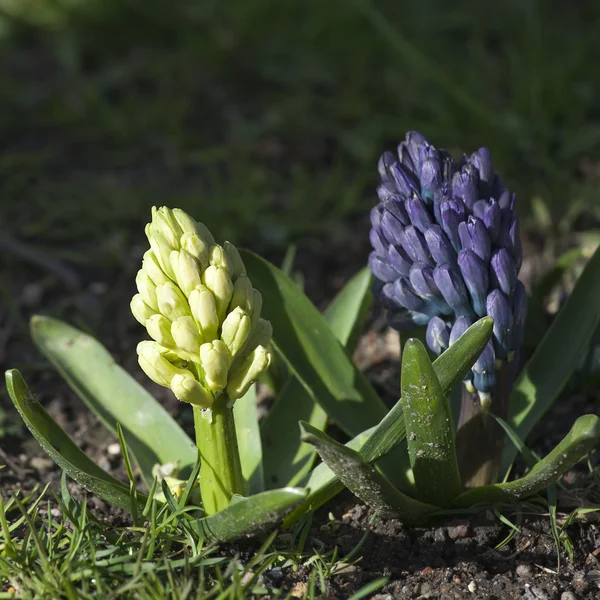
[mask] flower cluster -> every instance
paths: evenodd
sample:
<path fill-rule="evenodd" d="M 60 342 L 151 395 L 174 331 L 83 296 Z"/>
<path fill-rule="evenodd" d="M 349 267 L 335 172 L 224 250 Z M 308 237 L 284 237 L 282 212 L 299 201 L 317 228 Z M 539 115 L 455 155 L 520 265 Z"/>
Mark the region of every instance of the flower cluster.
<path fill-rule="evenodd" d="M 378 167 L 381 181 L 377 190 L 380 202 L 372 211 L 370 239 L 374 250 L 369 257 L 369 265 L 377 280 L 376 291 L 388 313 L 389 323 L 396 329 L 427 324 L 427 341 L 431 350 L 439 354 L 455 341 L 477 318 L 487 315 L 494 317 L 494 336 L 475 364 L 468 380 L 480 392 L 489 393 L 496 383 L 496 371 L 503 361 L 510 361 L 522 344 L 526 306 L 526 292 L 518 277 L 522 256 L 518 219 L 514 209 L 515 195 L 505 188 L 494 170 L 490 150 L 482 148 L 456 162 L 448 152 L 436 149 L 419 132 L 409 132 L 398 148 L 398 156 L 388 151 L 381 156 Z"/>
<path fill-rule="evenodd" d="M 137 349 L 140 365 L 146 374 L 158 384 L 171 388 L 177 399 L 207 408 L 224 392 L 231 401 L 241 397 L 268 366 L 271 358 L 267 348 L 272 332 L 271 323 L 261 318 L 262 296 L 252 285 L 237 249 L 231 244 L 218 245 L 206 227 L 181 210 L 163 207 L 152 211 L 152 220 L 145 229 L 151 248 L 144 254 L 142 267 L 136 278 L 138 293 L 132 298 L 131 307 L 133 315 L 147 330 L 153 341 L 140 342 Z"/>

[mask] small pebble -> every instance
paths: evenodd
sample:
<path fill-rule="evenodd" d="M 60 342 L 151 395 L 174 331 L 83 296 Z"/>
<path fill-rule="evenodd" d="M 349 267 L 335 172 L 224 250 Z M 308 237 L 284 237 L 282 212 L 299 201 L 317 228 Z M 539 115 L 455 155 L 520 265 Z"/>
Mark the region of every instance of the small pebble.
<path fill-rule="evenodd" d="M 477 583 L 475 581 L 471 581 L 468 585 L 468 588 L 469 592 L 474 593 L 477 591 L 478 587 Z"/>
<path fill-rule="evenodd" d="M 469 527 L 465 523 L 461 525 L 453 526 L 447 528 L 448 536 L 453 540 L 465 538 L 469 535 Z"/>
<path fill-rule="evenodd" d="M 568 592 L 563 592 L 561 595 L 561 600 L 578 600 L 578 598 L 573 592 L 567 591 Z"/>
<path fill-rule="evenodd" d="M 58 518 L 62 516 L 62 512 L 60 509 L 56 508 L 52 508 L 50 512 L 51 516 L 55 517 L 53 518 Z"/>
<path fill-rule="evenodd" d="M 516 569 L 516 573 L 518 577 L 523 578 L 528 578 L 532 576 L 532 570 L 530 565 L 526 564 L 519 564 Z"/>
<path fill-rule="evenodd" d="M 40 472 L 43 473 L 49 470 L 54 464 L 52 460 L 44 457 L 33 457 L 30 461 L 31 467 Z"/>
<path fill-rule="evenodd" d="M 115 442 L 116 443 L 112 443 L 107 447 L 107 451 L 110 456 L 116 456 L 120 454 L 121 450 L 120 444 Z"/>

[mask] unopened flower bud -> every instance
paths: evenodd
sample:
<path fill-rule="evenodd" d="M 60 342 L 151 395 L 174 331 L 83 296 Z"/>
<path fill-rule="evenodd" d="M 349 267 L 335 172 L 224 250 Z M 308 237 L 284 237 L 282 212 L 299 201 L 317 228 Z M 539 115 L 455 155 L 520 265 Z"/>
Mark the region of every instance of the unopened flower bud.
<path fill-rule="evenodd" d="M 179 318 L 190 314 L 189 306 L 187 300 L 181 291 L 174 283 L 170 282 L 157 287 L 157 298 L 159 311 L 168 318 L 173 321 Z"/>
<path fill-rule="evenodd" d="M 223 246 L 226 254 L 229 260 L 230 266 L 230 273 L 232 280 L 236 280 L 240 275 L 246 275 L 246 270 L 245 266 L 237 249 L 234 245 L 227 241 L 226 241 Z"/>
<path fill-rule="evenodd" d="M 136 285 L 139 293 L 143 301 L 154 310 L 159 311 L 158 307 L 156 287 L 154 283 L 143 269 L 138 271 L 136 278 Z"/>
<path fill-rule="evenodd" d="M 199 235 L 203 239 L 205 240 L 208 246 L 214 244 L 214 238 L 208 229 L 204 224 L 197 221 L 185 212 L 183 210 L 175 208 L 172 212 L 182 230 L 184 235 L 187 233 L 191 233 Z"/>
<path fill-rule="evenodd" d="M 191 373 L 185 369 L 180 368 L 172 364 L 166 357 L 168 350 L 153 342 L 145 341 L 138 344 L 137 349 L 138 359 L 140 366 L 149 378 L 156 383 L 165 387 L 170 387 L 172 378 L 177 374 L 192 377 Z"/>
<path fill-rule="evenodd" d="M 133 315 L 139 323 L 145 326 L 147 320 L 156 313 L 149 305 L 144 302 L 140 294 L 135 294 L 130 304 L 131 311 Z"/>
<path fill-rule="evenodd" d="M 437 264 L 443 264 L 454 265 L 457 259 L 457 255 L 447 236 L 439 225 L 432 225 L 425 233 L 424 237 L 430 252 L 433 258 Z"/>
<path fill-rule="evenodd" d="M 469 295 L 464 283 L 459 275 L 448 265 L 438 265 L 433 272 L 434 281 L 447 303 L 453 310 L 457 316 L 465 315 L 471 317 L 473 312 L 470 306 Z M 411 306 L 406 308 L 412 309 Z"/>
<path fill-rule="evenodd" d="M 214 398 L 211 392 L 202 386 L 195 378 L 190 376 L 177 374 L 172 378 L 170 387 L 178 400 L 204 408 L 210 408 L 214 402 Z"/>
<path fill-rule="evenodd" d="M 191 355 L 192 359 L 196 362 L 198 361 L 199 348 L 202 342 L 198 328 L 194 319 L 190 316 L 183 316 L 174 321 L 171 326 L 171 334 L 176 347 L 185 351 Z"/>
<path fill-rule="evenodd" d="M 513 316 L 512 309 L 503 293 L 497 289 L 491 291 L 486 300 L 487 314 L 494 319 L 493 331 L 496 355 L 499 359 L 503 360 L 507 359 L 509 353 L 512 349 L 512 340 Z"/>
<path fill-rule="evenodd" d="M 200 327 L 204 342 L 216 340 L 219 323 L 215 299 L 212 293 L 205 286 L 201 285 L 190 293 L 189 301 L 191 312 Z"/>
<path fill-rule="evenodd" d="M 171 264 L 178 286 L 187 297 L 197 286 L 201 284 L 201 266 L 196 259 L 185 250 L 179 251 L 172 251 L 170 259 Z"/>
<path fill-rule="evenodd" d="M 203 284 L 214 294 L 219 320 L 221 323 L 226 314 L 228 306 L 231 300 L 233 292 L 233 284 L 227 270 L 221 267 L 211 265 L 204 272 L 202 278 Z"/>
<path fill-rule="evenodd" d="M 231 278 L 232 265 L 230 261 L 222 246 L 216 244 L 211 246 L 209 250 L 209 264 L 215 267 L 223 268 L 229 273 Z"/>
<path fill-rule="evenodd" d="M 481 317 L 486 315 L 486 300 L 489 282 L 488 271 L 487 265 L 481 260 L 473 250 L 468 249 L 459 251 L 458 260 L 458 264 L 464 281 L 472 299 L 473 308 L 476 314 Z"/>
<path fill-rule="evenodd" d="M 407 253 L 414 262 L 419 262 L 434 266 L 434 262 L 428 248 L 423 235 L 414 226 L 409 226 L 404 229 L 401 246 L 405 249 Z"/>
<path fill-rule="evenodd" d="M 506 248 L 500 248 L 494 252 L 491 258 L 490 269 L 491 287 L 501 290 L 506 296 L 511 297 L 514 291 L 517 281 L 517 270 L 513 259 L 509 252 Z"/>
<path fill-rule="evenodd" d="M 249 314 L 252 312 L 253 300 L 253 288 L 250 280 L 246 275 L 242 274 L 235 281 L 233 287 L 233 294 L 228 308 L 229 312 L 238 307 L 242 308 L 245 312 Z"/>
<path fill-rule="evenodd" d="M 243 347 L 247 340 L 252 328 L 251 320 L 247 313 L 242 308 L 238 307 L 227 315 L 222 325 L 221 340 L 225 343 L 229 350 L 232 357 L 236 355 Z"/>
<path fill-rule="evenodd" d="M 213 342 L 205 343 L 200 346 L 200 364 L 203 370 L 207 385 L 211 390 L 216 391 L 222 390 L 227 386 L 228 373 L 231 362 L 229 351 L 226 345 L 220 340 L 214 340 Z"/>
<path fill-rule="evenodd" d="M 267 347 L 271 341 L 273 330 L 271 322 L 265 319 L 259 318 L 257 323 L 254 326 L 247 340 L 243 353 L 245 355 L 250 354 L 253 350 L 259 346 Z"/>
<path fill-rule="evenodd" d="M 162 269 L 153 251 L 149 250 L 144 253 L 142 264 L 142 270 L 146 272 L 155 285 L 160 285 L 171 281 Z"/>
<path fill-rule="evenodd" d="M 263 304 L 263 300 L 262 295 L 258 290 L 253 288 L 252 293 L 252 297 L 251 308 L 252 312 L 251 315 L 252 323 L 252 327 L 255 328 L 260 319 Z"/>
<path fill-rule="evenodd" d="M 155 230 L 162 234 L 170 245 L 174 248 L 178 248 L 180 238 L 183 233 L 183 231 L 174 216 L 172 211 L 166 207 L 159 207 L 161 208 L 152 207 L 152 225 Z"/>
<path fill-rule="evenodd" d="M 450 335 L 450 330 L 446 323 L 439 317 L 433 317 L 428 324 L 426 334 L 426 340 L 429 347 L 432 351 L 439 355 L 449 347 Z"/>
<path fill-rule="evenodd" d="M 181 238 L 181 246 L 184 250 L 198 261 L 201 271 L 204 271 L 208 265 L 209 255 L 209 246 L 207 241 L 196 233 L 186 232 Z"/>
<path fill-rule="evenodd" d="M 147 319 L 145 326 L 150 336 L 157 342 L 163 346 L 170 348 L 174 348 L 176 344 L 171 334 L 171 321 L 163 315 L 159 313 L 156 313 Z"/>
<path fill-rule="evenodd" d="M 237 399 L 243 396 L 247 392 L 249 388 L 268 367 L 270 363 L 270 355 L 266 348 L 262 346 L 258 346 L 244 361 L 232 376 L 227 386 L 227 393 L 230 399 Z"/>
<path fill-rule="evenodd" d="M 496 383 L 495 353 L 492 340 L 490 340 L 479 357 L 472 367 L 473 377 L 473 382 L 476 389 L 481 392 L 488 392 L 492 391 Z"/>
<path fill-rule="evenodd" d="M 170 255 L 173 250 L 179 250 L 179 242 L 175 245 L 171 244 L 160 231 L 158 231 L 151 223 L 146 226 L 146 234 L 150 244 L 151 249 L 164 273 L 171 279 L 175 279 L 170 263 Z"/>
<path fill-rule="evenodd" d="M 466 316 L 461 316 L 457 318 L 452 326 L 449 339 L 449 346 L 453 345 L 466 331 L 472 324 L 472 320 Z"/>

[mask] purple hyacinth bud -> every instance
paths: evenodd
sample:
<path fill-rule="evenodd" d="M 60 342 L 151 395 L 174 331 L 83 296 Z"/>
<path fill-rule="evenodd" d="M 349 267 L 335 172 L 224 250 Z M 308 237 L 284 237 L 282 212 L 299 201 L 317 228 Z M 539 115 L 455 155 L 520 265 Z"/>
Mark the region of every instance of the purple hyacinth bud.
<path fill-rule="evenodd" d="M 482 220 L 473 216 L 469 216 L 467 221 L 460 224 L 458 229 L 460 241 L 462 249 L 468 249 L 472 250 L 486 263 L 489 261 L 491 253 L 491 240 L 487 229 Z"/>
<path fill-rule="evenodd" d="M 429 151 L 427 152 L 422 164 L 420 174 L 421 190 L 421 194 L 425 203 L 431 205 L 436 197 L 439 197 L 442 183 L 442 179 L 441 162 L 438 154 L 431 146 Z"/>
<path fill-rule="evenodd" d="M 501 248 L 494 251 L 491 258 L 490 265 L 490 281 L 491 287 L 502 291 L 506 296 L 511 297 L 515 288 L 517 280 L 517 270 L 513 259 L 507 248 Z"/>
<path fill-rule="evenodd" d="M 382 208 L 379 204 L 373 208 L 372 209 L 370 213 L 370 218 L 371 224 L 373 228 L 377 228 L 379 227 L 381 222 Z"/>
<path fill-rule="evenodd" d="M 454 265 L 456 262 L 457 256 L 446 235 L 442 230 L 440 226 L 434 224 L 425 231 L 424 237 L 430 252 L 434 260 L 438 264 L 445 264 Z"/>
<path fill-rule="evenodd" d="M 508 239 L 506 247 L 510 251 L 515 262 L 517 273 L 519 273 L 522 262 L 522 245 L 520 236 L 520 232 L 518 216 L 514 214 L 509 228 Z"/>
<path fill-rule="evenodd" d="M 478 391 L 483 392 L 491 392 L 494 388 L 496 384 L 495 352 L 492 340 L 490 340 L 479 357 L 472 367 L 473 377 L 473 384 Z"/>
<path fill-rule="evenodd" d="M 450 334 L 450 330 L 446 323 L 439 317 L 433 317 L 429 322 L 426 333 L 426 339 L 428 347 L 436 354 L 439 355 L 449 347 Z"/>
<path fill-rule="evenodd" d="M 385 182 L 378 186 L 376 190 L 379 200 L 382 202 L 394 196 L 397 192 L 394 183 Z"/>
<path fill-rule="evenodd" d="M 408 166 L 412 163 L 412 172 L 419 173 L 421 169 L 421 154 L 424 147 L 429 145 L 427 138 L 417 131 L 410 131 L 406 133 L 405 140 L 398 146 L 398 155 L 402 163 Z"/>
<path fill-rule="evenodd" d="M 472 299 L 472 303 L 476 314 L 481 317 L 486 315 L 486 300 L 488 288 L 488 270 L 487 266 L 476 254 L 472 249 L 461 250 L 458 255 L 458 264 L 462 274 L 464 281 Z"/>
<path fill-rule="evenodd" d="M 458 199 L 445 200 L 441 202 L 440 211 L 441 225 L 456 253 L 461 249 L 460 244 L 460 239 L 458 233 L 458 225 L 465 220 L 465 208 L 462 200 Z"/>
<path fill-rule="evenodd" d="M 387 261 L 401 276 L 408 277 L 413 262 L 402 247 L 397 247 L 390 244 L 387 248 Z"/>
<path fill-rule="evenodd" d="M 514 319 L 512 349 L 516 350 L 520 349 L 524 341 L 525 329 L 525 321 L 527 309 L 527 294 L 524 286 L 521 281 L 517 281 L 514 292 L 513 299 L 513 313 Z"/>
<path fill-rule="evenodd" d="M 384 210 L 389 212 L 404 226 L 410 225 L 410 221 L 405 205 L 405 199 L 399 196 L 391 197 L 383 203 Z"/>
<path fill-rule="evenodd" d="M 395 303 L 409 310 L 423 312 L 425 308 L 425 303 L 415 292 L 409 282 L 405 278 L 400 278 L 394 282 L 393 294 L 394 294 Z"/>
<path fill-rule="evenodd" d="M 455 172 L 452 178 L 452 195 L 462 199 L 467 209 L 471 211 L 475 202 L 479 199 L 478 184 L 478 173 L 471 165 L 467 164 L 459 171 Z"/>
<path fill-rule="evenodd" d="M 415 175 L 403 165 L 396 161 L 390 168 L 390 174 L 398 189 L 401 193 L 407 196 L 411 195 L 413 193 L 418 193 L 419 189 L 418 181 Z"/>
<path fill-rule="evenodd" d="M 379 280 L 387 283 L 392 282 L 401 277 L 401 273 L 398 273 L 388 262 L 384 260 L 375 252 L 371 252 L 369 256 L 368 263 L 370 269 L 374 276 Z"/>
<path fill-rule="evenodd" d="M 389 151 L 385 151 L 381 156 L 378 161 L 378 166 L 377 166 L 380 177 L 383 182 L 388 182 L 392 180 L 390 173 L 390 168 L 397 160 L 393 153 Z"/>
<path fill-rule="evenodd" d="M 498 202 L 492 198 L 489 202 L 483 213 L 483 221 L 488 231 L 491 242 L 495 244 L 499 234 L 500 229 L 501 211 Z"/>
<path fill-rule="evenodd" d="M 443 297 L 457 316 L 473 316 L 473 312 L 470 306 L 469 297 L 466 287 L 460 276 L 448 265 L 438 265 L 433 271 L 434 280 Z"/>
<path fill-rule="evenodd" d="M 449 341 L 449 345 L 452 346 L 465 332 L 472 324 L 473 322 L 469 317 L 465 316 L 461 316 L 457 318 L 452 326 Z"/>
<path fill-rule="evenodd" d="M 434 261 L 425 242 L 423 235 L 413 226 L 409 226 L 405 228 L 402 240 L 402 246 L 410 258 L 415 262 L 420 262 L 425 263 L 431 266 L 434 266 Z"/>
<path fill-rule="evenodd" d="M 489 293 L 486 302 L 487 314 L 494 319 L 493 332 L 496 356 L 501 360 L 505 360 L 511 350 L 512 341 L 513 317 L 512 308 L 509 304 L 506 298 L 500 290 L 495 289 Z"/>
<path fill-rule="evenodd" d="M 498 203 L 501 209 L 509 209 L 513 210 L 515 201 L 516 195 L 508 190 L 503 190 L 498 196 Z"/>
<path fill-rule="evenodd" d="M 400 221 L 390 212 L 386 210 L 383 212 L 380 227 L 382 234 L 389 243 L 397 245 L 401 245 L 403 240 L 403 227 Z"/>
<path fill-rule="evenodd" d="M 443 298 L 435 282 L 433 275 L 433 269 L 427 265 L 422 263 L 415 263 L 411 268 L 409 278 L 412 288 L 416 293 L 420 297 L 429 305 L 431 305 L 431 309 L 437 313 L 444 314 L 452 314 L 452 310 L 447 304 Z"/>
<path fill-rule="evenodd" d="M 369 236 L 371 244 L 379 256 L 384 257 L 386 256 L 389 244 L 382 235 L 380 230 L 373 227 L 370 231 Z"/>
<path fill-rule="evenodd" d="M 480 197 L 484 198 L 489 197 L 492 187 L 493 179 L 494 175 L 492 155 L 488 148 L 482 147 L 470 156 L 470 162 L 479 171 L 479 189 Z"/>
<path fill-rule="evenodd" d="M 423 233 L 432 225 L 432 218 L 420 197 L 413 195 L 414 196 L 406 201 L 406 212 L 407 212 L 411 222 L 417 229 Z"/>
<path fill-rule="evenodd" d="M 473 206 L 472 212 L 475 217 L 483 221 L 485 212 L 488 206 L 488 201 L 483 199 L 477 201 Z"/>

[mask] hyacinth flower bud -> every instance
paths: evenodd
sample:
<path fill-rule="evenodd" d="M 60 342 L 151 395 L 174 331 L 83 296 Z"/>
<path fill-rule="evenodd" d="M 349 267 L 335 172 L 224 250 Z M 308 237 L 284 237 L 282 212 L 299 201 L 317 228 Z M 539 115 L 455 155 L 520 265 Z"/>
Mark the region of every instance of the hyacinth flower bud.
<path fill-rule="evenodd" d="M 501 290 L 507 297 L 512 297 L 517 281 L 517 270 L 513 259 L 509 252 L 506 248 L 501 248 L 493 252 L 491 259 L 490 278 L 491 287 Z"/>
<path fill-rule="evenodd" d="M 479 199 L 478 184 L 479 177 L 476 170 L 469 165 L 467 165 L 459 171 L 455 172 L 452 178 L 452 193 L 453 197 L 461 198 L 465 206 L 468 210 L 472 210 L 474 204 Z"/>
<path fill-rule="evenodd" d="M 136 286 L 143 301 L 155 311 L 159 311 L 157 297 L 156 286 L 147 273 L 142 269 L 136 274 Z"/>
<path fill-rule="evenodd" d="M 406 208 L 412 225 L 419 231 L 424 234 L 433 223 L 432 218 L 428 212 L 423 202 L 419 197 L 415 195 L 407 201 Z"/>
<path fill-rule="evenodd" d="M 509 209 L 507 210 L 513 210 L 516 197 L 516 195 L 508 190 L 503 190 L 498 196 L 498 203 L 501 210 Z"/>
<path fill-rule="evenodd" d="M 211 408 L 214 402 L 214 397 L 210 391 L 205 388 L 191 375 L 176 374 L 172 379 L 170 386 L 176 398 L 181 401 L 204 408 Z"/>
<path fill-rule="evenodd" d="M 426 243 L 423 235 L 414 226 L 409 226 L 404 229 L 402 238 L 403 242 L 401 245 L 409 256 L 414 262 L 421 262 L 434 267 L 434 262 Z"/>
<path fill-rule="evenodd" d="M 400 276 L 407 277 L 409 274 L 412 264 L 412 260 L 403 248 L 390 245 L 387 249 L 386 255 L 387 262 L 393 270 L 395 270 Z"/>
<path fill-rule="evenodd" d="M 493 162 L 490 150 L 487 148 L 481 148 L 471 155 L 471 162 L 478 171 L 480 184 L 479 189 L 480 193 L 480 197 L 487 197 L 490 193 L 494 175 Z"/>
<path fill-rule="evenodd" d="M 373 228 L 370 232 L 369 236 L 371 244 L 374 248 L 375 252 L 378 256 L 382 257 L 386 256 L 389 243 L 383 235 L 382 227 L 377 229 Z"/>
<path fill-rule="evenodd" d="M 231 363 L 231 358 L 227 346 L 220 340 L 214 340 L 213 342 L 205 343 L 200 346 L 200 362 L 208 388 L 213 391 L 219 391 L 224 389 L 227 384 L 229 368 Z"/>
<path fill-rule="evenodd" d="M 393 285 L 393 296 L 396 303 L 409 309 L 410 310 L 421 312 L 425 307 L 425 302 L 416 293 L 408 281 L 400 277 Z"/>
<path fill-rule="evenodd" d="M 458 230 L 462 249 L 469 249 L 473 251 L 486 263 L 489 261 L 491 254 L 491 240 L 487 229 L 483 221 L 476 217 L 471 216 L 464 222 L 460 223 Z"/>
<path fill-rule="evenodd" d="M 457 257 L 456 252 L 450 243 L 447 236 L 439 225 L 433 225 L 427 229 L 424 237 L 431 255 L 437 264 L 445 264 L 452 265 L 456 263 Z"/>
<path fill-rule="evenodd" d="M 231 274 L 232 269 L 232 265 L 228 257 L 223 248 L 219 245 L 213 245 L 209 250 L 209 263 L 210 265 L 224 269 Z"/>
<path fill-rule="evenodd" d="M 151 307 L 144 302 L 140 294 L 136 294 L 132 299 L 130 306 L 132 314 L 141 325 L 145 326 L 147 321 L 155 312 Z"/>
<path fill-rule="evenodd" d="M 204 341 L 211 341 L 217 338 L 218 327 L 220 323 L 217 311 L 215 297 L 205 286 L 201 285 L 191 292 L 189 299 L 190 310 L 194 318 L 198 324 Z"/>
<path fill-rule="evenodd" d="M 377 166 L 380 177 L 382 181 L 387 181 L 391 178 L 390 171 L 391 166 L 397 161 L 393 153 L 389 151 L 385 151 L 380 157 Z"/>
<path fill-rule="evenodd" d="M 386 282 L 393 282 L 402 275 L 398 272 L 390 262 L 384 260 L 377 255 L 376 252 L 372 252 L 369 256 L 368 263 L 369 267 L 378 280 Z M 409 269 L 411 263 L 409 261 Z"/>
<path fill-rule="evenodd" d="M 150 244 L 152 251 L 164 273 L 171 279 L 175 279 L 170 263 L 170 255 L 173 250 L 179 249 L 179 242 L 175 245 L 170 244 L 161 232 L 159 231 L 151 223 L 146 226 L 146 234 Z"/>
<path fill-rule="evenodd" d="M 218 317 L 221 323 L 224 318 L 233 294 L 233 285 L 228 271 L 224 268 L 211 265 L 203 272 L 202 281 L 205 287 L 212 292 L 215 299 Z"/>
<path fill-rule="evenodd" d="M 460 240 L 458 232 L 459 224 L 464 220 L 465 214 L 464 205 L 460 199 L 455 199 L 451 200 L 443 200 L 440 205 L 441 217 L 441 225 L 443 230 L 456 252 L 458 252 L 461 248 Z"/>
<path fill-rule="evenodd" d="M 390 199 L 385 202 L 383 206 L 384 210 L 383 212 L 388 212 L 395 217 L 398 222 L 404 227 L 411 224 L 407 209 L 403 200 L 395 197 L 391 197 Z"/>
<path fill-rule="evenodd" d="M 167 283 L 157 287 L 157 298 L 159 311 L 169 319 L 173 321 L 179 318 L 190 314 L 189 305 L 184 295 L 178 286 L 171 282 Z"/>
<path fill-rule="evenodd" d="M 239 307 L 230 312 L 227 316 L 222 326 L 221 339 L 227 347 L 233 358 L 244 346 L 249 336 L 252 329 L 251 319 L 245 311 Z"/>
<path fill-rule="evenodd" d="M 390 166 L 389 171 L 391 177 L 389 181 L 395 183 L 398 189 L 403 193 L 408 195 L 417 189 L 413 175 L 401 164 L 396 161 L 395 163 Z"/>
<path fill-rule="evenodd" d="M 439 317 L 433 317 L 428 324 L 426 334 L 426 340 L 429 347 L 435 354 L 439 355 L 449 347 L 450 339 L 450 330 L 446 323 Z"/>
<path fill-rule="evenodd" d="M 201 237 L 205 241 L 208 246 L 212 246 L 215 242 L 214 238 L 207 227 L 202 223 L 197 221 L 180 209 L 173 209 L 172 213 L 182 229 L 184 235 L 187 233 L 194 233 Z"/>
<path fill-rule="evenodd" d="M 522 261 L 522 245 L 520 237 L 520 232 L 519 223 L 517 215 L 513 215 L 509 228 L 508 239 L 506 246 L 511 253 L 518 271 L 520 269 Z"/>
<path fill-rule="evenodd" d="M 435 282 L 433 275 L 433 269 L 427 265 L 420 263 L 414 263 L 410 271 L 409 280 L 412 288 L 421 299 L 432 305 L 442 314 L 451 314 L 452 310 L 443 298 Z"/>
<path fill-rule="evenodd" d="M 262 346 L 258 346 L 244 361 L 236 371 L 227 385 L 227 393 L 230 398 L 235 399 L 242 397 L 247 392 L 249 388 L 269 366 L 270 362 L 270 353 Z"/>
<path fill-rule="evenodd" d="M 434 281 L 447 303 L 457 316 L 467 316 L 471 317 L 473 314 L 473 310 L 470 305 L 469 296 L 464 283 L 457 273 L 447 265 L 438 265 L 433 272 Z"/>
<path fill-rule="evenodd" d="M 187 232 L 181 236 L 181 247 L 199 263 L 201 271 L 204 271 L 208 265 L 209 257 L 209 249 L 210 247 L 207 240 L 195 233 Z"/>
<path fill-rule="evenodd" d="M 152 209 L 152 227 L 156 232 L 161 234 L 172 248 L 177 248 L 179 245 L 179 241 L 183 231 L 172 213 L 173 212 L 165 207 L 158 208 L 154 207 Z"/>
<path fill-rule="evenodd" d="M 246 313 L 251 314 L 253 310 L 253 290 L 251 280 L 244 274 L 240 274 L 235 281 L 233 287 L 233 292 L 228 311 L 232 311 L 238 307 L 242 308 Z"/>
<path fill-rule="evenodd" d="M 201 283 L 201 266 L 194 257 L 184 250 L 171 252 L 170 262 L 175 276 L 176 282 L 183 293 L 187 296 Z"/>
<path fill-rule="evenodd" d="M 253 350 L 259 346 L 268 347 L 273 334 L 273 329 L 270 321 L 262 318 L 259 318 L 257 322 L 253 327 L 242 353 L 245 357 L 250 354 Z"/>
<path fill-rule="evenodd" d="M 488 231 L 490 239 L 492 244 L 496 244 L 500 230 L 501 210 L 497 201 L 492 198 L 483 212 L 482 219 Z"/>
<path fill-rule="evenodd" d="M 195 363 L 199 361 L 198 355 L 200 346 L 203 341 L 195 321 L 191 316 L 183 316 L 174 321 L 171 326 L 171 335 L 176 347 L 187 352 Z"/>
<path fill-rule="evenodd" d="M 458 264 L 464 281 L 471 297 L 473 308 L 476 314 L 481 317 L 486 315 L 486 299 L 489 285 L 488 270 L 487 265 L 477 256 L 473 250 L 461 250 L 458 256 Z"/>
<path fill-rule="evenodd" d="M 177 367 L 167 359 L 168 353 L 167 349 L 154 342 L 145 341 L 139 343 L 137 347 L 138 361 L 142 369 L 151 380 L 164 387 L 170 387 L 171 381 L 174 376 L 178 374 L 192 377 L 191 373 L 185 369 Z"/>
<path fill-rule="evenodd" d="M 404 228 L 399 220 L 389 211 L 384 211 L 381 223 L 381 231 L 386 241 L 391 244 L 401 245 L 403 240 L 403 234 Z"/>
<path fill-rule="evenodd" d="M 496 370 L 494 346 L 492 341 L 490 340 L 482 353 L 472 367 L 473 379 L 473 386 L 481 393 L 488 393 L 492 391 L 496 384 Z M 482 405 L 484 399 L 482 397 Z"/>
<path fill-rule="evenodd" d="M 512 348 L 513 322 L 513 317 L 512 308 L 501 291 L 496 289 L 491 291 L 486 300 L 487 312 L 494 319 L 493 332 L 496 355 L 500 360 L 506 360 Z"/>
<path fill-rule="evenodd" d="M 429 152 L 422 164 L 420 175 L 423 201 L 428 205 L 432 205 L 435 198 L 439 197 L 442 184 L 442 177 L 440 159 L 436 152 Z"/>
<path fill-rule="evenodd" d="M 473 323 L 472 319 L 466 316 L 459 316 L 454 322 L 451 329 L 449 340 L 449 346 L 453 345 Z"/>
<path fill-rule="evenodd" d="M 152 250 L 149 250 L 144 253 L 142 263 L 142 269 L 150 278 L 156 286 L 166 283 L 171 280 L 164 272 Z"/>
<path fill-rule="evenodd" d="M 377 205 L 371 210 L 370 214 L 370 218 L 371 224 L 373 228 L 378 228 L 381 223 L 381 219 L 383 211 L 383 206 Z"/>
<path fill-rule="evenodd" d="M 246 270 L 245 266 L 237 249 L 234 245 L 227 241 L 223 245 L 224 250 L 229 262 L 230 266 L 230 271 L 231 277 L 234 281 L 242 275 L 246 276 Z"/>
<path fill-rule="evenodd" d="M 147 320 L 145 326 L 151 338 L 161 345 L 168 348 L 175 348 L 176 345 L 171 333 L 171 328 L 172 322 L 162 314 L 156 313 Z"/>

